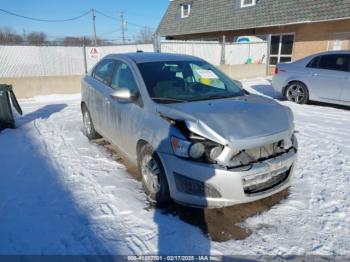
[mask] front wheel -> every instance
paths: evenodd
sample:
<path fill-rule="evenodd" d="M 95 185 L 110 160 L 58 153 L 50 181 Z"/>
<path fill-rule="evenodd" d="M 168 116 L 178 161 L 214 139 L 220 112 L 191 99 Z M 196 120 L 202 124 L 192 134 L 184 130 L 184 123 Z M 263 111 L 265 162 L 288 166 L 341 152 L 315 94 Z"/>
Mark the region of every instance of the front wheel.
<path fill-rule="evenodd" d="M 288 101 L 290 101 L 299 104 L 305 104 L 308 102 L 309 98 L 309 94 L 306 85 L 300 82 L 291 82 L 286 88 L 285 95 Z"/>
<path fill-rule="evenodd" d="M 157 154 L 150 145 L 146 145 L 142 147 L 139 153 L 139 159 L 138 161 L 139 169 L 142 179 L 142 184 L 145 192 L 150 199 L 158 204 L 165 204 L 170 201 L 170 197 L 169 188 L 167 180 L 163 166 Z"/>
<path fill-rule="evenodd" d="M 92 121 L 91 116 L 86 106 L 84 104 L 82 107 L 83 120 L 84 128 L 85 133 L 89 140 L 92 140 L 97 139 L 102 137 L 95 131 L 94 125 Z"/>

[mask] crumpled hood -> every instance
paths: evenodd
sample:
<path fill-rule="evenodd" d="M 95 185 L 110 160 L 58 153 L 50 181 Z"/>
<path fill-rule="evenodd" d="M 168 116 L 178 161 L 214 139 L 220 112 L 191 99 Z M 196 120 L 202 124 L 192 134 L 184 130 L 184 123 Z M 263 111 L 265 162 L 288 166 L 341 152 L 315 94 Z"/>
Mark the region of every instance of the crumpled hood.
<path fill-rule="evenodd" d="M 292 132 L 293 128 L 293 119 L 291 111 L 287 107 L 283 106 L 271 99 L 256 95 L 249 95 L 241 97 L 227 99 L 171 104 L 162 104 L 158 106 L 157 111 L 163 115 L 176 120 L 183 120 L 191 131 L 212 140 L 222 144 L 238 144 L 238 141 L 256 139 L 284 132 Z"/>

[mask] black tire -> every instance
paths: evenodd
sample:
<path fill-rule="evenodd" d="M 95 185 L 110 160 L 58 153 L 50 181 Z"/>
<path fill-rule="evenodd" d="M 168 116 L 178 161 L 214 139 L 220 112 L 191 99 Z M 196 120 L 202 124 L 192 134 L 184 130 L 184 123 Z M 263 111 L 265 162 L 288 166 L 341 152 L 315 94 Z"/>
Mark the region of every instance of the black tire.
<path fill-rule="evenodd" d="M 294 82 L 289 83 L 287 87 L 285 89 L 285 96 L 287 100 L 298 104 L 304 104 L 308 103 L 309 99 L 309 92 L 307 86 L 303 83 L 298 81 L 294 81 Z"/>
<path fill-rule="evenodd" d="M 162 164 L 157 154 L 150 145 L 147 144 L 143 146 L 138 154 L 138 167 L 139 171 L 142 181 L 143 188 L 146 194 L 150 199 L 150 200 L 154 202 L 158 205 L 162 205 L 166 204 L 170 202 L 170 196 L 169 187 L 165 172 Z M 146 168 L 149 172 L 152 169 L 151 166 L 155 167 L 155 164 L 158 168 L 156 173 L 156 167 L 154 170 L 153 174 L 146 174 Z M 147 176 L 152 176 L 152 179 Z M 155 183 L 158 183 L 156 187 Z"/>
<path fill-rule="evenodd" d="M 97 139 L 102 137 L 96 132 L 96 131 L 90 114 L 88 109 L 87 109 L 86 105 L 82 105 L 83 122 L 85 136 L 86 135 L 90 141 L 91 140 Z"/>

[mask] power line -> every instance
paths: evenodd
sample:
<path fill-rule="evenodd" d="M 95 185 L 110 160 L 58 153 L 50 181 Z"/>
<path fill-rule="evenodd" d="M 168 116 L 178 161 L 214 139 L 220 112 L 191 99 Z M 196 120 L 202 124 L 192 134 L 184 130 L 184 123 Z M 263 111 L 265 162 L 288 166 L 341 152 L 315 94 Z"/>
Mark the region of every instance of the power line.
<path fill-rule="evenodd" d="M 126 24 L 130 25 L 142 28 L 148 28 L 146 27 L 153 29 L 153 28 L 148 26 L 144 26 L 132 23 L 129 22 Z"/>
<path fill-rule="evenodd" d="M 87 11 L 78 16 L 72 17 L 73 18 L 61 19 L 44 19 L 32 17 L 27 16 L 12 12 L 7 10 L 1 9 L 0 8 L 0 12 L 2 12 L 6 14 L 29 20 L 41 22 L 66 22 L 76 20 L 81 18 L 87 15 L 93 11 L 91 10 Z M 121 20 L 117 18 L 106 14 L 100 11 L 95 9 L 95 12 L 105 17 L 116 21 L 120 21 Z M 127 22 L 127 24 L 133 26 L 143 28 L 147 27 L 149 26 L 140 25 L 133 23 Z M 153 27 L 148 27 L 151 28 Z"/>
<path fill-rule="evenodd" d="M 98 10 L 95 10 L 95 12 L 107 18 L 117 21 L 121 20 L 117 18 L 106 14 Z M 138 27 L 143 28 L 147 27 L 152 28 L 152 27 L 141 25 L 136 24 L 134 23 L 126 22 L 127 25 L 130 25 Z M 118 13 L 122 13 L 124 12 L 120 12 Z"/>
<path fill-rule="evenodd" d="M 0 12 L 6 13 L 6 14 L 18 17 L 25 19 L 32 20 L 32 21 L 45 22 L 66 22 L 76 20 L 81 18 L 87 15 L 92 11 L 90 10 L 86 12 L 80 15 L 75 17 L 64 19 L 57 19 L 51 20 L 47 19 L 43 19 L 31 17 L 26 16 L 22 15 L 9 11 L 2 9 L 0 9 Z"/>
<path fill-rule="evenodd" d="M 106 14 L 100 11 L 95 9 L 95 12 L 107 18 L 112 19 L 118 21 L 119 21 L 119 19 Z"/>
<path fill-rule="evenodd" d="M 120 28 L 119 30 L 115 30 L 101 33 L 99 34 L 103 35 L 107 35 L 111 34 L 118 33 L 120 32 Z"/>

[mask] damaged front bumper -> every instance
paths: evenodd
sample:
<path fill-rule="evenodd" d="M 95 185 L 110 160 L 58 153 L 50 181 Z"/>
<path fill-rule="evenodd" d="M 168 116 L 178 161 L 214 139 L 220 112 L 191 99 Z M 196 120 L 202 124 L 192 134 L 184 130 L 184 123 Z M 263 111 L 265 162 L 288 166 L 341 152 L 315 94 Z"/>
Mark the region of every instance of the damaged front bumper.
<path fill-rule="evenodd" d="M 158 153 L 163 164 L 168 180 L 171 197 L 176 201 L 187 205 L 213 208 L 229 206 L 237 204 L 255 201 L 275 194 L 289 187 L 298 152 L 295 148 L 291 148 L 288 152 L 272 158 L 243 167 L 238 168 L 226 169 L 215 165 L 197 162 L 179 158 L 171 154 L 163 153 Z"/>

